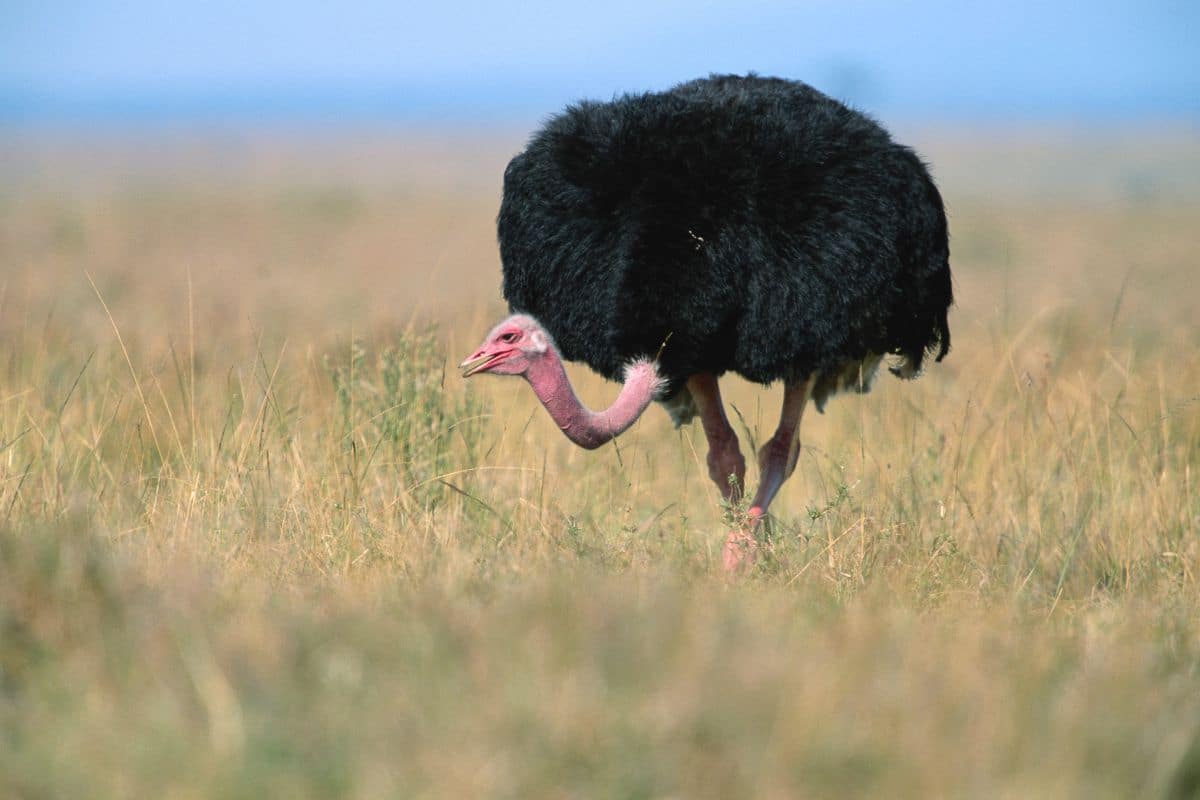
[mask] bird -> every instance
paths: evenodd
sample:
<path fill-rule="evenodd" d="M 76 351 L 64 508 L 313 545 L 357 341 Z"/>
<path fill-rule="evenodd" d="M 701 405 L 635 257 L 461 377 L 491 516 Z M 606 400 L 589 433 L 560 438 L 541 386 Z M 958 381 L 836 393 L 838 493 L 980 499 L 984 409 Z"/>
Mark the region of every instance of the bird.
<path fill-rule="evenodd" d="M 881 362 L 900 378 L 916 378 L 930 355 L 940 362 L 951 348 L 947 314 L 953 302 L 946 209 L 927 166 L 912 149 L 896 142 L 878 122 L 800 80 L 750 75 L 709 75 L 663 91 L 624 94 L 607 101 L 580 100 L 546 121 L 506 167 L 497 224 L 503 294 L 511 312 L 460 365 L 464 378 L 485 373 L 523 376 L 568 439 L 587 449 L 599 447 L 627 430 L 654 400 L 664 406 L 677 428 L 698 417 L 708 443 L 707 469 L 726 502 L 744 500 L 745 460 L 721 399 L 719 379 L 730 372 L 762 385 L 784 384 L 779 426 L 757 453 L 760 481 L 741 524 L 730 531 L 722 551 L 723 567 L 733 572 L 754 561 L 755 534 L 771 502 L 797 465 L 800 418 L 810 400 L 819 412 L 840 391 L 868 392 Z M 563 359 L 582 363 L 622 386 L 611 407 L 595 413 L 579 402 L 563 367 Z"/>

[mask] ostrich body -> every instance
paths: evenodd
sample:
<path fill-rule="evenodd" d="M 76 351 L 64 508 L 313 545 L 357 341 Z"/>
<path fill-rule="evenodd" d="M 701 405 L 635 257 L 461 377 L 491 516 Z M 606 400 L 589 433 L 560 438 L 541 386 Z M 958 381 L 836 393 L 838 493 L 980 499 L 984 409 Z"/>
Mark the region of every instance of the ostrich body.
<path fill-rule="evenodd" d="M 756 383 L 785 383 L 780 426 L 758 454 L 761 480 L 748 512 L 754 526 L 797 463 L 799 418 L 810 397 L 820 411 L 830 395 L 842 390 L 867 391 L 881 359 L 890 357 L 892 373 L 907 379 L 918 374 L 927 353 L 941 360 L 951 345 L 946 316 L 952 297 L 945 213 L 939 193 L 921 160 L 873 121 L 800 82 L 750 76 L 712 76 L 659 93 L 627 95 L 608 103 L 582 102 L 551 119 L 507 166 L 498 225 L 504 295 L 515 314 L 495 327 L 480 348 L 462 364 L 465 376 L 481 372 L 523 375 L 566 435 L 582 447 L 597 447 L 627 429 L 653 400 L 661 401 L 678 426 L 698 415 L 709 443 L 708 472 L 728 501 L 741 497 L 746 466 L 722 406 L 717 379 L 731 370 Z M 597 413 L 583 408 L 569 385 L 559 357 L 580 362 L 625 385 L 611 409 Z M 741 528 L 731 533 L 724 552 L 727 568 L 744 561 L 753 533 Z"/>

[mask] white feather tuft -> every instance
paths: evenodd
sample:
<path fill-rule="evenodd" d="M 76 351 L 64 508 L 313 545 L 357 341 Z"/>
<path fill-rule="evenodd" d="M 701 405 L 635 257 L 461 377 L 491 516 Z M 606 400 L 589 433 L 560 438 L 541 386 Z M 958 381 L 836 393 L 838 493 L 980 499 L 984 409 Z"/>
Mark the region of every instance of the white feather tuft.
<path fill-rule="evenodd" d="M 653 360 L 643 358 L 629 362 L 624 369 L 624 383 L 629 383 L 635 381 L 650 383 L 653 396 L 658 399 L 666 386 L 667 381 L 661 375 L 658 370 L 657 365 Z"/>

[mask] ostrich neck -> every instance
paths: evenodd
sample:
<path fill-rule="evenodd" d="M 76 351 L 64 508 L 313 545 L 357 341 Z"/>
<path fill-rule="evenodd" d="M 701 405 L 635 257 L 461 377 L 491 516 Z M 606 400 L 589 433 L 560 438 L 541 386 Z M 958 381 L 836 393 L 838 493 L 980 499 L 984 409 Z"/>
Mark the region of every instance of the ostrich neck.
<path fill-rule="evenodd" d="M 604 411 L 594 412 L 584 407 L 574 392 L 560 358 L 554 348 L 550 346 L 543 356 L 533 361 L 524 375 L 542 404 L 559 427 L 572 442 L 587 449 L 599 447 L 628 429 L 640 416 L 649 404 L 661 383 L 653 363 L 646 361 L 636 362 L 627 370 L 625 383 L 613 404 Z"/>

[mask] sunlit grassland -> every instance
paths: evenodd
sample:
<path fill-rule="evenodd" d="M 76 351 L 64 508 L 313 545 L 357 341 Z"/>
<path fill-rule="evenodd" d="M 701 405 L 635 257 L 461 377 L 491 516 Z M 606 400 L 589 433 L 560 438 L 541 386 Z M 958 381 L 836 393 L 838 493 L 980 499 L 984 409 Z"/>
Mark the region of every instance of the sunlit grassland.
<path fill-rule="evenodd" d="M 699 427 L 675 431 L 657 408 L 614 445 L 589 454 L 569 445 L 519 381 L 479 377 L 465 384 L 453 368 L 502 312 L 493 222 L 506 145 L 402 140 L 237 140 L 216 144 L 9 142 L 0 209 L 0 796 L 844 797 L 848 795 L 1014 797 L 1190 796 L 1200 790 L 1200 497 L 1200 345 L 1195 141 L 1158 135 L 1076 147 L 1069 141 L 979 144 L 931 137 L 922 154 L 944 173 L 956 283 L 953 353 L 912 384 L 882 376 L 871 395 L 840 397 L 804 418 L 800 467 L 781 493 L 755 568 L 734 582 L 720 572 L 725 516 L 706 474 Z M 780 392 L 728 381 L 744 450 L 771 433 Z M 605 405 L 617 390 L 580 367 L 570 370 L 586 402 Z"/>

